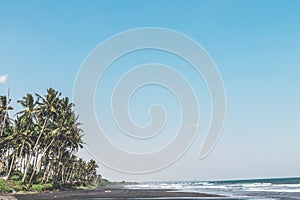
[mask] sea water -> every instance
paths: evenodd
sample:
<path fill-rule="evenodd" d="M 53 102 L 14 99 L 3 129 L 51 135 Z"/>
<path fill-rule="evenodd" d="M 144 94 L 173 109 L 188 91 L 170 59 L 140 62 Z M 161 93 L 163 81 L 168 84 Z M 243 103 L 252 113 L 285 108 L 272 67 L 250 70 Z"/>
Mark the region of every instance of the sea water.
<path fill-rule="evenodd" d="M 227 197 L 223 199 L 289 199 L 300 199 L 300 178 L 278 178 L 276 179 L 256 179 L 248 180 L 214 181 L 190 181 L 168 182 L 150 182 L 127 186 L 128 188 L 135 189 L 166 189 L 183 191 L 188 192 L 196 192 L 214 194 L 223 195 Z"/>

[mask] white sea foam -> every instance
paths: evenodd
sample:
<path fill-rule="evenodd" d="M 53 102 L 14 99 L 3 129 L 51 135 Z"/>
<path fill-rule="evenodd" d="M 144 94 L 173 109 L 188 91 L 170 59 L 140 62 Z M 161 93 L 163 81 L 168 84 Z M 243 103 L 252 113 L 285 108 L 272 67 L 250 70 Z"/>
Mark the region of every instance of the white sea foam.
<path fill-rule="evenodd" d="M 269 179 L 271 180 L 257 180 L 257 183 L 255 180 L 247 181 L 238 181 L 204 182 L 200 181 L 186 182 L 171 182 L 149 183 L 133 185 L 127 187 L 138 189 L 138 188 L 143 189 L 147 188 L 152 189 L 166 189 L 183 191 L 192 192 L 209 193 L 229 196 L 232 197 L 240 197 L 249 196 L 245 199 L 251 199 L 255 198 L 262 199 L 281 199 L 281 196 L 284 195 L 283 199 L 290 199 L 287 197 L 300 196 L 300 179 L 296 179 L 291 180 L 287 179 L 273 179 L 275 180 Z M 274 195 L 277 198 L 273 198 Z"/>

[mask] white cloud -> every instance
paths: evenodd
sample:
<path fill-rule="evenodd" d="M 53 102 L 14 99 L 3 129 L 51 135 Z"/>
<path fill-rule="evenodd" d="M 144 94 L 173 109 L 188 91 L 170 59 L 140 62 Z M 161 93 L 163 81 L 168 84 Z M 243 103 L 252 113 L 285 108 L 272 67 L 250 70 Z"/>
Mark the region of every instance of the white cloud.
<path fill-rule="evenodd" d="M 1 76 L 0 77 L 0 83 L 4 83 L 2 84 L 6 83 L 6 82 L 8 78 L 8 74 L 6 74 Z"/>

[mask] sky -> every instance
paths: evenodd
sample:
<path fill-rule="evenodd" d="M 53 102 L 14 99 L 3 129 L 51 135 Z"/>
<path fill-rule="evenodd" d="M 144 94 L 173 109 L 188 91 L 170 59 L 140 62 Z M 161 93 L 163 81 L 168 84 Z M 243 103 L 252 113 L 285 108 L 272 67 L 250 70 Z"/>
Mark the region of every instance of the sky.
<path fill-rule="evenodd" d="M 199 160 L 199 149 L 204 139 L 212 111 L 209 93 L 202 77 L 197 74 L 188 63 L 170 53 L 153 50 L 142 50 L 125 55 L 110 66 L 96 88 L 95 103 L 95 111 L 98 120 L 102 123 L 108 138 L 115 144 L 128 151 L 150 152 L 161 148 L 173 137 L 180 122 L 180 111 L 176 97 L 163 87 L 149 84 L 134 94 L 128 104 L 132 120 L 143 127 L 149 123 L 148 109 L 154 104 L 162 104 L 168 114 L 164 131 L 150 140 L 138 141 L 131 141 L 115 127 L 110 106 L 111 93 L 117 81 L 122 75 L 138 65 L 151 62 L 160 63 L 171 66 L 189 81 L 199 102 L 200 118 L 199 130 L 193 143 L 183 156 L 170 166 L 151 173 L 137 174 L 124 173 L 110 168 L 99 161 L 101 175 L 111 180 L 141 181 L 166 180 L 213 180 L 282 177 L 299 177 L 300 162 L 299 158 L 300 146 L 300 78 L 300 1 L 295 1 L 170 1 L 103 1 L 99 0 L 77 1 L 73 0 L 59 1 L 0 1 L 0 75 L 8 74 L 8 82 L 0 85 L 0 94 L 6 94 L 8 84 L 11 89 L 12 103 L 16 111 L 22 108 L 15 102 L 28 93 L 45 94 L 46 88 L 52 87 L 62 92 L 64 96 L 72 97 L 76 78 L 82 64 L 94 48 L 111 36 L 131 29 L 147 27 L 157 27 L 171 29 L 187 35 L 203 47 L 217 66 L 223 81 L 226 92 L 226 118 L 221 137 L 211 154 L 203 160 Z M 88 159 L 92 156 L 84 149 L 80 154 Z M 99 147 L 103 154 L 107 153 L 105 148 Z M 89 135 L 98 133 L 84 132 Z"/>

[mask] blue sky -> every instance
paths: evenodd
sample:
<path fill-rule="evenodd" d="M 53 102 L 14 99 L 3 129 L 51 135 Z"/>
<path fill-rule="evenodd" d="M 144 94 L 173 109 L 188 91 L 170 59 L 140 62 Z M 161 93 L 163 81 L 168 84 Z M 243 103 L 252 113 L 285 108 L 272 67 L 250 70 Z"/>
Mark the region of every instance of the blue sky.
<path fill-rule="evenodd" d="M 101 1 L 12 1 L 0 2 L 0 74 L 9 74 L 8 83 L 11 87 L 15 108 L 19 109 L 15 102 L 28 92 L 43 94 L 48 87 L 54 87 L 67 96 L 72 96 L 73 84 L 81 64 L 95 46 L 109 37 L 125 30 L 142 27 L 159 27 L 173 29 L 188 35 L 204 47 L 219 68 L 226 89 L 227 101 L 227 117 L 222 137 L 211 155 L 204 160 L 198 160 L 197 156 L 204 134 L 199 134 L 189 151 L 174 165 L 155 173 L 143 175 L 135 175 L 123 174 L 102 166 L 100 170 L 104 177 L 114 180 L 150 180 L 231 179 L 265 177 L 299 176 L 300 128 L 300 78 L 300 22 L 300 1 Z M 197 91 L 197 96 L 202 100 L 203 124 L 208 121 L 209 116 L 208 112 L 209 98 L 204 85 L 193 88 Z M 176 64 L 176 59 L 172 60 L 168 55 L 145 53 L 138 54 L 138 61 L 159 60 Z M 147 90 L 137 95 L 136 100 L 144 101 Z M 145 123 L 143 116 L 136 112 L 136 120 Z M 129 56 L 125 62 L 134 64 L 135 58 Z M 100 118 L 103 113 L 99 104 L 96 111 Z M 137 105 L 145 109 L 151 102 L 146 102 Z M 193 84 L 193 72 L 188 71 L 187 75 Z M 101 102 L 101 87 L 96 95 Z M 0 85 L 1 94 L 6 91 L 5 86 Z M 170 115 L 175 115 L 177 111 L 173 109 Z M 122 72 L 115 68 L 114 74 Z M 134 116 L 136 107 L 132 106 Z M 148 88 L 151 93 L 154 88 Z M 163 96 L 161 102 L 165 101 Z"/>

